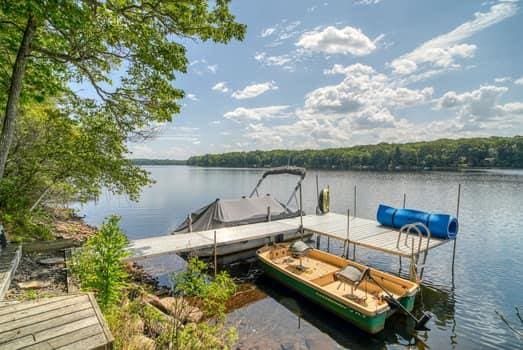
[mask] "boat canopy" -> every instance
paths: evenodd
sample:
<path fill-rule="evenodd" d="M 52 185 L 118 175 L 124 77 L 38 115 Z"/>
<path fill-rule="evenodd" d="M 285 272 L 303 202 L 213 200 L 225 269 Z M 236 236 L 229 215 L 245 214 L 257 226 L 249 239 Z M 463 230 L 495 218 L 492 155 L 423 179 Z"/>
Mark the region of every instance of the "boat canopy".
<path fill-rule="evenodd" d="M 299 216 L 299 210 L 293 211 L 269 195 L 250 198 L 243 197 L 238 199 L 217 199 L 209 205 L 205 206 L 190 214 L 191 215 L 175 229 L 174 233 L 183 232 L 190 232 L 210 230 L 217 228 L 235 226 L 266 221 L 268 220 L 268 208 L 270 207 L 271 220 L 277 220 Z"/>

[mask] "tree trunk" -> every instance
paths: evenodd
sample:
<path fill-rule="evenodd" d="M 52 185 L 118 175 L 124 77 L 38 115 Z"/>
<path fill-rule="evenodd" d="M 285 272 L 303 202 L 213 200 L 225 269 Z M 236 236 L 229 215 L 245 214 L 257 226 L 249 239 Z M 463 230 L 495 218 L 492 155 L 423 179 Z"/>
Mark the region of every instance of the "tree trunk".
<path fill-rule="evenodd" d="M 2 128 L 0 136 L 0 179 L 2 179 L 4 174 L 6 164 L 15 129 L 15 125 L 19 100 L 22 87 L 22 82 L 25 71 L 27 61 L 27 57 L 30 51 L 30 48 L 36 27 L 36 21 L 33 15 L 30 15 L 28 19 L 12 71 L 11 80 Z"/>

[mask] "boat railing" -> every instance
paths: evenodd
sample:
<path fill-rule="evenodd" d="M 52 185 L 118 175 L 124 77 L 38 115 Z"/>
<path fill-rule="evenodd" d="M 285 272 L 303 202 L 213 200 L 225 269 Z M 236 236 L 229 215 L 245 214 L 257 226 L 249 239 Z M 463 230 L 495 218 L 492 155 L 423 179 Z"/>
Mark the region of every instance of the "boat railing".
<path fill-rule="evenodd" d="M 410 247 L 412 252 L 411 256 L 411 260 L 414 268 L 414 272 L 417 276 L 418 269 L 420 269 L 420 280 L 423 276 L 424 268 L 426 262 L 427 256 L 429 249 L 431 237 L 431 233 L 429 228 L 424 224 L 420 222 L 415 223 L 407 224 L 401 227 L 401 228 L 398 232 L 398 236 L 396 246 L 396 248 L 400 249 L 400 244 L 402 235 L 405 234 L 405 240 L 404 245 L 409 248 L 409 244 L 408 240 L 409 234 L 413 234 L 413 233 L 418 235 L 418 243 L 417 250 L 415 253 L 414 246 L 414 238 L 412 238 L 412 246 Z M 424 252 L 423 261 L 421 265 L 418 265 L 419 261 L 423 237 L 422 228 L 426 234 L 426 246 Z"/>

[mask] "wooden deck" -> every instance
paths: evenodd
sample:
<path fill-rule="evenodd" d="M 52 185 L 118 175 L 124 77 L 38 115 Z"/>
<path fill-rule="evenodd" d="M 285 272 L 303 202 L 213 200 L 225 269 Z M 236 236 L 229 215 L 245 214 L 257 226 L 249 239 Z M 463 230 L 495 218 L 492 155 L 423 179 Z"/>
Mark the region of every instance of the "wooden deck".
<path fill-rule="evenodd" d="M 14 276 L 17 267 L 21 257 L 21 246 L 12 244 L 10 244 L 5 248 L 0 248 L 0 300 L 2 300 L 6 293 L 9 288 L 10 283 Z"/>
<path fill-rule="evenodd" d="M 79 294 L 43 299 L 35 301 L 0 303 L 0 349 L 10 350 L 15 349 L 83 349 L 112 349 L 113 338 L 92 294 Z"/>
<path fill-rule="evenodd" d="M 245 241 L 274 236 L 278 234 L 296 232 L 300 226 L 300 217 L 295 218 L 205 231 L 153 237 L 131 241 L 129 248 L 131 254 L 128 260 L 138 260 L 150 257 L 181 253 L 213 247 L 215 230 L 217 237 L 217 246 L 228 245 Z M 350 231 L 347 235 L 347 216 L 334 213 L 329 213 L 321 216 L 313 215 L 307 215 L 303 217 L 303 226 L 305 231 L 331 237 L 342 240 L 348 240 L 353 244 L 394 255 L 408 257 L 412 256 L 412 238 L 413 240 L 416 254 L 419 241 L 418 235 L 408 235 L 407 240 L 403 234 L 400 244 L 396 246 L 399 231 L 383 226 L 372 220 L 360 218 L 350 217 Z M 449 241 L 431 238 L 428 246 L 429 250 Z M 420 252 L 427 250 L 427 238 L 423 237 Z"/>
<path fill-rule="evenodd" d="M 285 223 L 281 221 L 266 222 L 225 228 L 213 230 L 152 237 L 148 238 L 131 241 L 129 248 L 131 255 L 128 260 L 138 260 L 158 256 L 188 252 L 214 247 L 214 233 L 216 230 L 217 244 L 218 247 L 255 239 L 273 236 L 284 233 L 290 233 L 298 231 L 296 225 Z"/>

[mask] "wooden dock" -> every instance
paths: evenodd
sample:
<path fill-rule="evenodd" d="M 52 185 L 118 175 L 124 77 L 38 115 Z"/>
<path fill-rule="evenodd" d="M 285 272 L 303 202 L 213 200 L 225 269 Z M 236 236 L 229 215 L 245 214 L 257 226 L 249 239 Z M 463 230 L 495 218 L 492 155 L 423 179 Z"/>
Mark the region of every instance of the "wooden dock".
<path fill-rule="evenodd" d="M 216 231 L 217 246 L 231 245 L 236 243 L 263 238 L 273 238 L 279 234 L 297 232 L 300 228 L 301 218 L 294 218 L 205 231 L 153 237 L 131 241 L 129 248 L 131 254 L 128 260 L 141 260 L 150 257 L 189 252 L 204 249 L 212 248 L 214 244 L 214 235 Z M 423 237 L 419 252 L 418 250 L 419 236 L 413 234 L 403 235 L 397 246 L 399 230 L 383 226 L 372 220 L 349 216 L 349 223 L 346 215 L 330 213 L 322 215 L 309 215 L 303 216 L 303 228 L 305 232 L 322 235 L 349 242 L 356 245 L 398 256 L 412 257 L 412 239 L 414 242 L 416 255 L 427 251 L 427 238 Z M 430 238 L 428 250 L 448 242 L 448 240 Z"/>
<path fill-rule="evenodd" d="M 418 249 L 420 238 L 417 234 L 403 234 L 398 244 L 399 230 L 383 226 L 372 220 L 354 217 L 350 216 L 349 223 L 346 215 L 331 213 L 319 216 L 315 215 L 308 215 L 303 217 L 303 224 L 305 231 L 322 235 L 349 242 L 355 245 L 397 256 L 411 257 L 413 250 L 412 242 L 414 242 L 414 250 L 415 254 L 421 253 L 446 243 L 450 241 L 433 238 L 429 239 L 422 235 L 419 252 Z M 291 220 L 289 224 L 295 223 Z M 284 223 L 289 220 L 282 220 Z"/>
<path fill-rule="evenodd" d="M 0 303 L 0 349 L 10 350 L 19 349 L 58 349 L 62 350 L 71 349 L 112 349 L 113 338 L 92 294 L 77 294 L 43 299 L 35 301 Z"/>
<path fill-rule="evenodd" d="M 14 244 L 10 244 L 5 248 L 0 248 L 0 300 L 2 300 L 7 292 L 9 288 L 10 283 L 13 278 L 21 257 L 21 246 Z"/>

